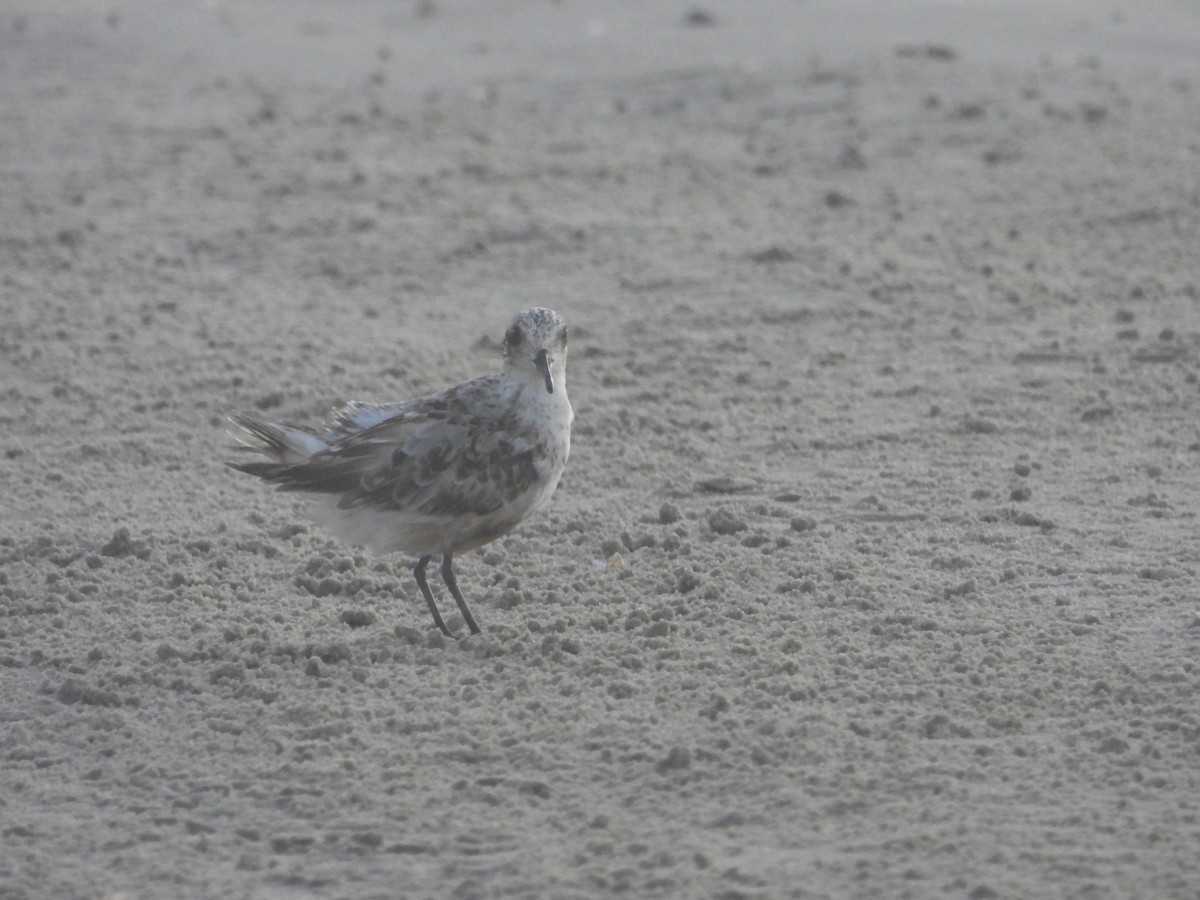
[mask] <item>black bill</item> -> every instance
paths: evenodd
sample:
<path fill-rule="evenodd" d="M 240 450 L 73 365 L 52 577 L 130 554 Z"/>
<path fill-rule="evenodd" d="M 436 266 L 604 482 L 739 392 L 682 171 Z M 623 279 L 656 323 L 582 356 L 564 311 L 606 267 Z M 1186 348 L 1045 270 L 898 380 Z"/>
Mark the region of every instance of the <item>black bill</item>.
<path fill-rule="evenodd" d="M 554 382 L 550 371 L 548 359 L 548 352 L 544 349 L 540 349 L 534 357 L 534 362 L 535 366 L 542 375 L 544 379 L 546 389 L 548 393 L 554 393 Z"/>

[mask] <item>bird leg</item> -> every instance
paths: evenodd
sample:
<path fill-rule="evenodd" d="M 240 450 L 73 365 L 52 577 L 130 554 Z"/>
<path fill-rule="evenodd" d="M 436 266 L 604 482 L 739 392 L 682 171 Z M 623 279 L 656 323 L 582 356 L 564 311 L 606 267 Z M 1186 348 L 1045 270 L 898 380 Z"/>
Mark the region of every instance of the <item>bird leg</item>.
<path fill-rule="evenodd" d="M 476 623 L 458 587 L 452 568 L 452 553 L 448 552 L 444 554 L 441 570 L 442 577 L 453 596 L 461 613 L 472 634 L 480 634 L 480 629 Z"/>
<path fill-rule="evenodd" d="M 430 554 L 421 557 L 414 570 L 414 575 L 420 589 L 428 605 L 429 609 L 436 624 L 443 634 L 447 636 L 452 636 L 440 614 L 426 580 L 425 569 L 432 557 Z M 460 608 L 464 608 L 462 602 L 459 598 L 455 588 L 456 598 L 459 602 Z"/>

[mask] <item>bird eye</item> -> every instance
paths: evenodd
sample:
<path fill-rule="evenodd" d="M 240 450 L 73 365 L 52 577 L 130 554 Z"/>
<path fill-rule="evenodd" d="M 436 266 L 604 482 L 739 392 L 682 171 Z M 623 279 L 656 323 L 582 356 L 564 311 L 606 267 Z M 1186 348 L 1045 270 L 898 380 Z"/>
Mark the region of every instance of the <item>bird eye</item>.
<path fill-rule="evenodd" d="M 522 331 L 519 325 L 514 324 L 507 329 L 504 338 L 505 345 L 511 347 L 520 343 L 522 338 Z"/>

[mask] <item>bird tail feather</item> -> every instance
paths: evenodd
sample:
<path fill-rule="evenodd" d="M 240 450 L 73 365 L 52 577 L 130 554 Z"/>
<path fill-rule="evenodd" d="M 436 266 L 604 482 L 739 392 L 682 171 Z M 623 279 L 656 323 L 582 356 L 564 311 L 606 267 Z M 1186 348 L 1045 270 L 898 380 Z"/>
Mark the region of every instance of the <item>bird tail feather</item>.
<path fill-rule="evenodd" d="M 231 433 L 235 440 L 232 449 L 266 458 L 243 462 L 227 462 L 231 468 L 271 480 L 289 467 L 307 460 L 313 455 L 327 448 L 327 444 L 316 433 L 298 426 L 280 423 L 269 423 L 241 412 L 233 412 L 228 415 L 229 421 L 240 430 Z"/>

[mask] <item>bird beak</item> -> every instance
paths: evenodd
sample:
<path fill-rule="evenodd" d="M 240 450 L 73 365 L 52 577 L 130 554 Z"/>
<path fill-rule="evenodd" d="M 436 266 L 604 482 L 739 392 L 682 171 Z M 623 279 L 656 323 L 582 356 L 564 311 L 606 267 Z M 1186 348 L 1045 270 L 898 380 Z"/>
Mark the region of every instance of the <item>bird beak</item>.
<path fill-rule="evenodd" d="M 554 383 L 549 366 L 547 350 L 541 349 L 536 354 L 533 361 L 536 368 L 542 375 L 544 379 L 546 389 L 548 393 L 554 393 Z"/>

